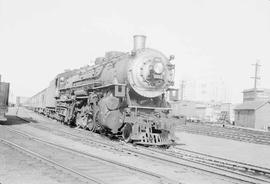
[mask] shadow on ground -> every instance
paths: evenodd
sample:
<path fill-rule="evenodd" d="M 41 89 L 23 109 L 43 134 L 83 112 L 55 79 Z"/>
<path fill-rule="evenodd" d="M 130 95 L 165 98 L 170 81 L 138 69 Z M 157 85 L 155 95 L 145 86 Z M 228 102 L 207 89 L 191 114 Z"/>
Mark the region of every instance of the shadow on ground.
<path fill-rule="evenodd" d="M 2 122 L 0 122 L 0 125 L 14 125 L 23 124 L 27 124 L 31 122 L 36 123 L 37 123 L 37 121 L 31 118 L 26 118 L 22 119 L 17 117 L 17 116 L 12 115 L 8 115 L 6 116 L 7 120 L 8 121 Z"/>
<path fill-rule="evenodd" d="M 33 119 L 30 117 L 23 117 L 23 119 L 19 118 L 22 120 L 27 122 L 27 123 L 31 122 L 32 123 L 40 123 L 34 119 Z"/>

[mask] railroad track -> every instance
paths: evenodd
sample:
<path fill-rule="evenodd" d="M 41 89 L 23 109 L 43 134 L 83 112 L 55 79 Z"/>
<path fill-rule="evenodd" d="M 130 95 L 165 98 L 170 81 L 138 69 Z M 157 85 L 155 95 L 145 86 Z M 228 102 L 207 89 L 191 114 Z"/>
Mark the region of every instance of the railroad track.
<path fill-rule="evenodd" d="M 165 184 L 174 183 L 179 183 L 172 180 L 164 177 L 164 176 L 141 169 L 127 165 L 111 160 L 106 159 L 84 152 L 69 148 L 59 145 L 53 143 L 33 136 L 24 132 L 8 127 L 0 126 L 11 133 L 12 133 L 12 136 L 8 136 L 8 138 L 0 138 L 2 142 L 25 152 L 37 158 L 49 163 L 53 165 L 61 168 L 79 177 L 86 179 L 91 183 L 105 184 L 114 183 L 118 184 L 121 183 L 167 183 Z"/>
<path fill-rule="evenodd" d="M 135 148 L 127 147 L 122 147 L 122 150 L 153 159 L 153 158 L 158 160 L 172 164 L 178 165 L 182 165 L 196 169 L 198 169 L 215 174 L 235 179 L 241 181 L 246 181 L 252 183 L 270 183 L 270 176 L 269 178 L 270 171 L 268 168 L 264 168 L 260 167 L 231 160 L 215 157 L 208 155 L 190 151 L 175 147 L 174 151 L 168 150 L 164 150 L 153 148 L 149 148 L 139 147 Z M 81 136 L 87 131 L 79 130 L 80 129 L 74 131 L 78 132 L 74 134 L 63 130 L 53 130 L 49 127 L 38 124 L 33 125 L 38 126 L 49 131 L 55 131 L 60 132 L 64 134 L 92 142 L 105 146 L 111 147 L 113 142 L 104 142 L 104 140 L 98 140 L 90 138 L 91 137 Z"/>
<path fill-rule="evenodd" d="M 177 130 L 184 131 L 190 133 L 204 135 L 216 137 L 221 138 L 226 138 L 228 139 L 240 141 L 252 143 L 267 145 L 270 145 L 270 133 L 266 132 L 259 132 L 252 130 L 243 129 L 237 128 L 239 129 L 234 128 L 224 127 L 213 126 L 196 124 L 197 125 L 189 124 L 187 125 L 182 125 L 178 126 Z"/>
<path fill-rule="evenodd" d="M 175 147 L 176 153 L 179 154 L 179 153 L 183 155 L 184 156 L 189 157 L 204 163 L 208 163 L 208 162 L 214 165 L 221 167 L 223 167 L 234 170 L 239 170 L 245 172 L 243 173 L 248 173 L 256 175 L 260 175 L 264 176 L 269 179 L 270 179 L 270 169 L 268 168 L 257 166 L 254 165 L 241 162 L 223 158 L 197 152 L 181 148 L 177 147 Z"/>
<path fill-rule="evenodd" d="M 56 162 L 52 160 L 45 157 L 38 153 L 36 153 L 30 150 L 12 142 L 6 139 L 0 138 L 0 141 L 4 144 L 9 146 L 10 147 L 14 148 L 19 151 L 22 152 L 26 153 L 25 154 L 47 163 L 54 167 L 58 167 L 67 172 L 72 173 L 72 174 L 77 176 L 78 177 L 82 177 L 83 179 L 87 179 L 88 181 L 87 183 L 91 182 L 92 183 L 98 184 L 102 184 L 104 183 L 98 180 L 99 179 L 92 178 L 83 174 L 80 173 L 70 168 Z"/>
<path fill-rule="evenodd" d="M 4 139 L 0 139 L 0 144 L 2 157 L 0 161 L 1 163 L 0 167 L 1 167 L 0 171 L 1 175 L 1 183 L 29 183 L 29 179 L 28 181 L 27 178 L 33 178 L 33 181 L 42 180 L 38 183 L 62 183 L 71 184 L 75 183 L 80 184 L 91 183 L 95 183 L 86 178 L 79 175 L 78 174 L 58 166 L 59 165 L 47 161 L 47 159 L 43 159 L 40 155 L 33 154 L 32 152 L 17 145 L 9 141 Z"/>
<path fill-rule="evenodd" d="M 169 151 L 167 150 L 155 150 L 160 153 L 167 154 L 165 155 L 170 154 L 171 156 L 183 159 L 186 159 L 206 165 L 224 170 L 232 171 L 236 173 L 247 175 L 260 179 L 263 178 L 264 181 L 269 182 L 270 182 L 270 169 L 268 168 L 258 166 L 241 162 L 223 158 L 197 152 L 177 147 L 176 147 Z"/>

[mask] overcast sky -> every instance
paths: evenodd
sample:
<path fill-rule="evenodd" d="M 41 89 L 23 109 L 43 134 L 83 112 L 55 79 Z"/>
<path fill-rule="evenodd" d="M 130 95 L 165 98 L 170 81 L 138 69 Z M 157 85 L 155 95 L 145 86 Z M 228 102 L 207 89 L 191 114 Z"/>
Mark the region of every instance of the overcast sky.
<path fill-rule="evenodd" d="M 262 65 L 260 73 L 261 77 L 260 87 L 270 88 L 270 1 L 266 0 L 169 0 L 138 0 L 134 1 L 124 0 L 107 1 L 103 0 L 76 0 L 72 1 L 46 0 L 42 1 L 34 0 L 16 0 L 0 0 L 0 72 L 2 79 L 11 83 L 11 89 L 14 96 L 31 96 L 48 86 L 50 80 L 65 69 L 73 69 L 89 64 L 89 58 L 93 61 L 96 57 L 103 56 L 105 52 L 113 50 L 128 51 L 132 50 L 132 35 L 137 34 L 145 34 L 147 38 L 147 47 L 158 49 L 166 55 L 175 55 L 176 73 L 175 81 L 195 79 L 205 77 L 222 78 L 230 89 L 232 102 L 241 102 L 243 89 L 252 87 L 253 82 L 250 78 L 254 72 L 251 65 L 259 58 Z"/>

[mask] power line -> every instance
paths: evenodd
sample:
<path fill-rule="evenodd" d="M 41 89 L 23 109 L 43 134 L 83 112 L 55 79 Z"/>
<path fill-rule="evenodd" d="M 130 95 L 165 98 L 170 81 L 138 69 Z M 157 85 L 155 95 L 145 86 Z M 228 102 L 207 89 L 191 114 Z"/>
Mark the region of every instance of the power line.
<path fill-rule="evenodd" d="M 254 64 L 251 65 L 255 66 L 255 70 L 254 77 L 250 77 L 253 79 L 254 79 L 254 88 L 256 91 L 257 87 L 257 81 L 261 79 L 258 75 L 259 71 L 259 67 L 262 65 L 259 64 L 259 60 Z"/>
<path fill-rule="evenodd" d="M 256 100 L 257 94 L 257 81 L 261 79 L 259 76 L 258 78 L 259 68 L 261 65 L 259 64 L 259 60 L 256 60 L 258 61 L 254 64 L 251 65 L 255 66 L 255 70 L 254 77 L 250 77 L 253 79 L 254 79 L 254 96 Z"/>

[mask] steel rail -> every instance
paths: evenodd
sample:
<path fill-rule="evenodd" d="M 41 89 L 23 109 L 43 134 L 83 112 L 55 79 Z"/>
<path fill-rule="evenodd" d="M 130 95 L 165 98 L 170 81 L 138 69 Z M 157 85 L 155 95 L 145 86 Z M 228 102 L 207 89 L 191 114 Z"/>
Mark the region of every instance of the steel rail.
<path fill-rule="evenodd" d="M 156 156 L 152 154 L 148 154 L 145 152 L 143 152 L 128 148 L 122 148 L 123 150 L 135 153 L 150 158 L 169 163 L 183 166 L 188 167 L 195 169 L 200 170 L 214 174 L 229 178 L 242 181 L 251 183 L 255 183 L 257 184 L 258 182 L 265 183 L 269 183 L 269 180 L 264 179 L 259 177 L 252 176 L 247 174 L 236 172 L 229 169 L 219 167 L 209 164 L 207 164 L 192 160 L 174 156 L 164 152 L 157 149 L 151 151 L 153 151 L 159 153 L 166 156 L 174 157 L 178 159 L 183 160 L 190 163 L 197 164 L 196 166 L 188 164 L 189 163 L 181 163 L 178 161 L 167 159 L 163 157 L 159 156 Z M 112 147 L 111 146 L 111 144 L 100 141 L 95 140 L 88 137 L 78 136 L 80 135 L 70 133 L 62 130 L 57 130 L 57 131 L 76 137 L 81 139 L 86 140 L 104 145 Z M 204 168 L 201 168 L 197 167 L 200 165 L 205 166 L 214 169 L 214 171 L 212 170 L 208 170 Z M 141 147 L 139 147 L 145 151 L 149 151 L 149 147 L 148 149 Z M 217 171 L 223 171 L 228 173 L 221 173 Z M 26 121 L 28 121 L 29 120 L 19 117 L 22 119 Z M 44 127 L 48 128 L 49 127 L 43 126 Z M 37 126 L 41 126 L 43 125 L 39 125 Z M 78 131 L 82 131 L 80 130 L 78 129 Z M 230 173 L 231 175 L 227 174 Z"/>
<path fill-rule="evenodd" d="M 14 147 L 35 157 L 42 160 L 47 162 L 51 164 L 59 167 L 70 172 L 88 180 L 92 181 L 99 184 L 105 184 L 107 183 L 103 182 L 96 178 L 87 176 L 74 170 L 56 162 L 39 154 L 32 151 L 26 148 L 24 148 L 20 146 L 19 145 L 5 139 L 1 138 L 0 137 L 0 141 L 12 147 Z"/>
<path fill-rule="evenodd" d="M 228 159 L 215 156 L 198 152 L 185 149 L 177 147 L 174 148 L 174 149 L 182 151 L 187 152 L 198 155 L 198 156 L 202 156 L 209 157 L 210 160 L 213 161 L 229 162 L 230 164 L 235 166 L 238 167 L 238 166 L 241 167 L 251 170 L 253 170 L 255 172 L 263 172 L 265 174 L 270 175 L 270 169 L 265 167 L 258 166 L 246 163 L 245 163 L 238 161 Z M 215 159 L 217 160 L 214 160 Z"/>
<path fill-rule="evenodd" d="M 67 151 L 81 155 L 91 158 L 93 158 L 104 162 L 109 163 L 113 165 L 116 165 L 125 169 L 131 170 L 145 175 L 150 176 L 159 180 L 159 181 L 171 183 L 179 183 L 161 175 L 154 173 L 141 169 L 128 165 L 121 163 L 108 159 L 101 157 L 88 153 L 80 151 L 63 146 L 47 141 L 34 136 L 29 134 L 9 127 L 4 127 L 10 131 L 14 132 L 23 136 L 31 138 L 33 140 L 49 145 L 62 150 Z M 24 119 L 20 117 L 21 120 L 28 121 Z"/>

